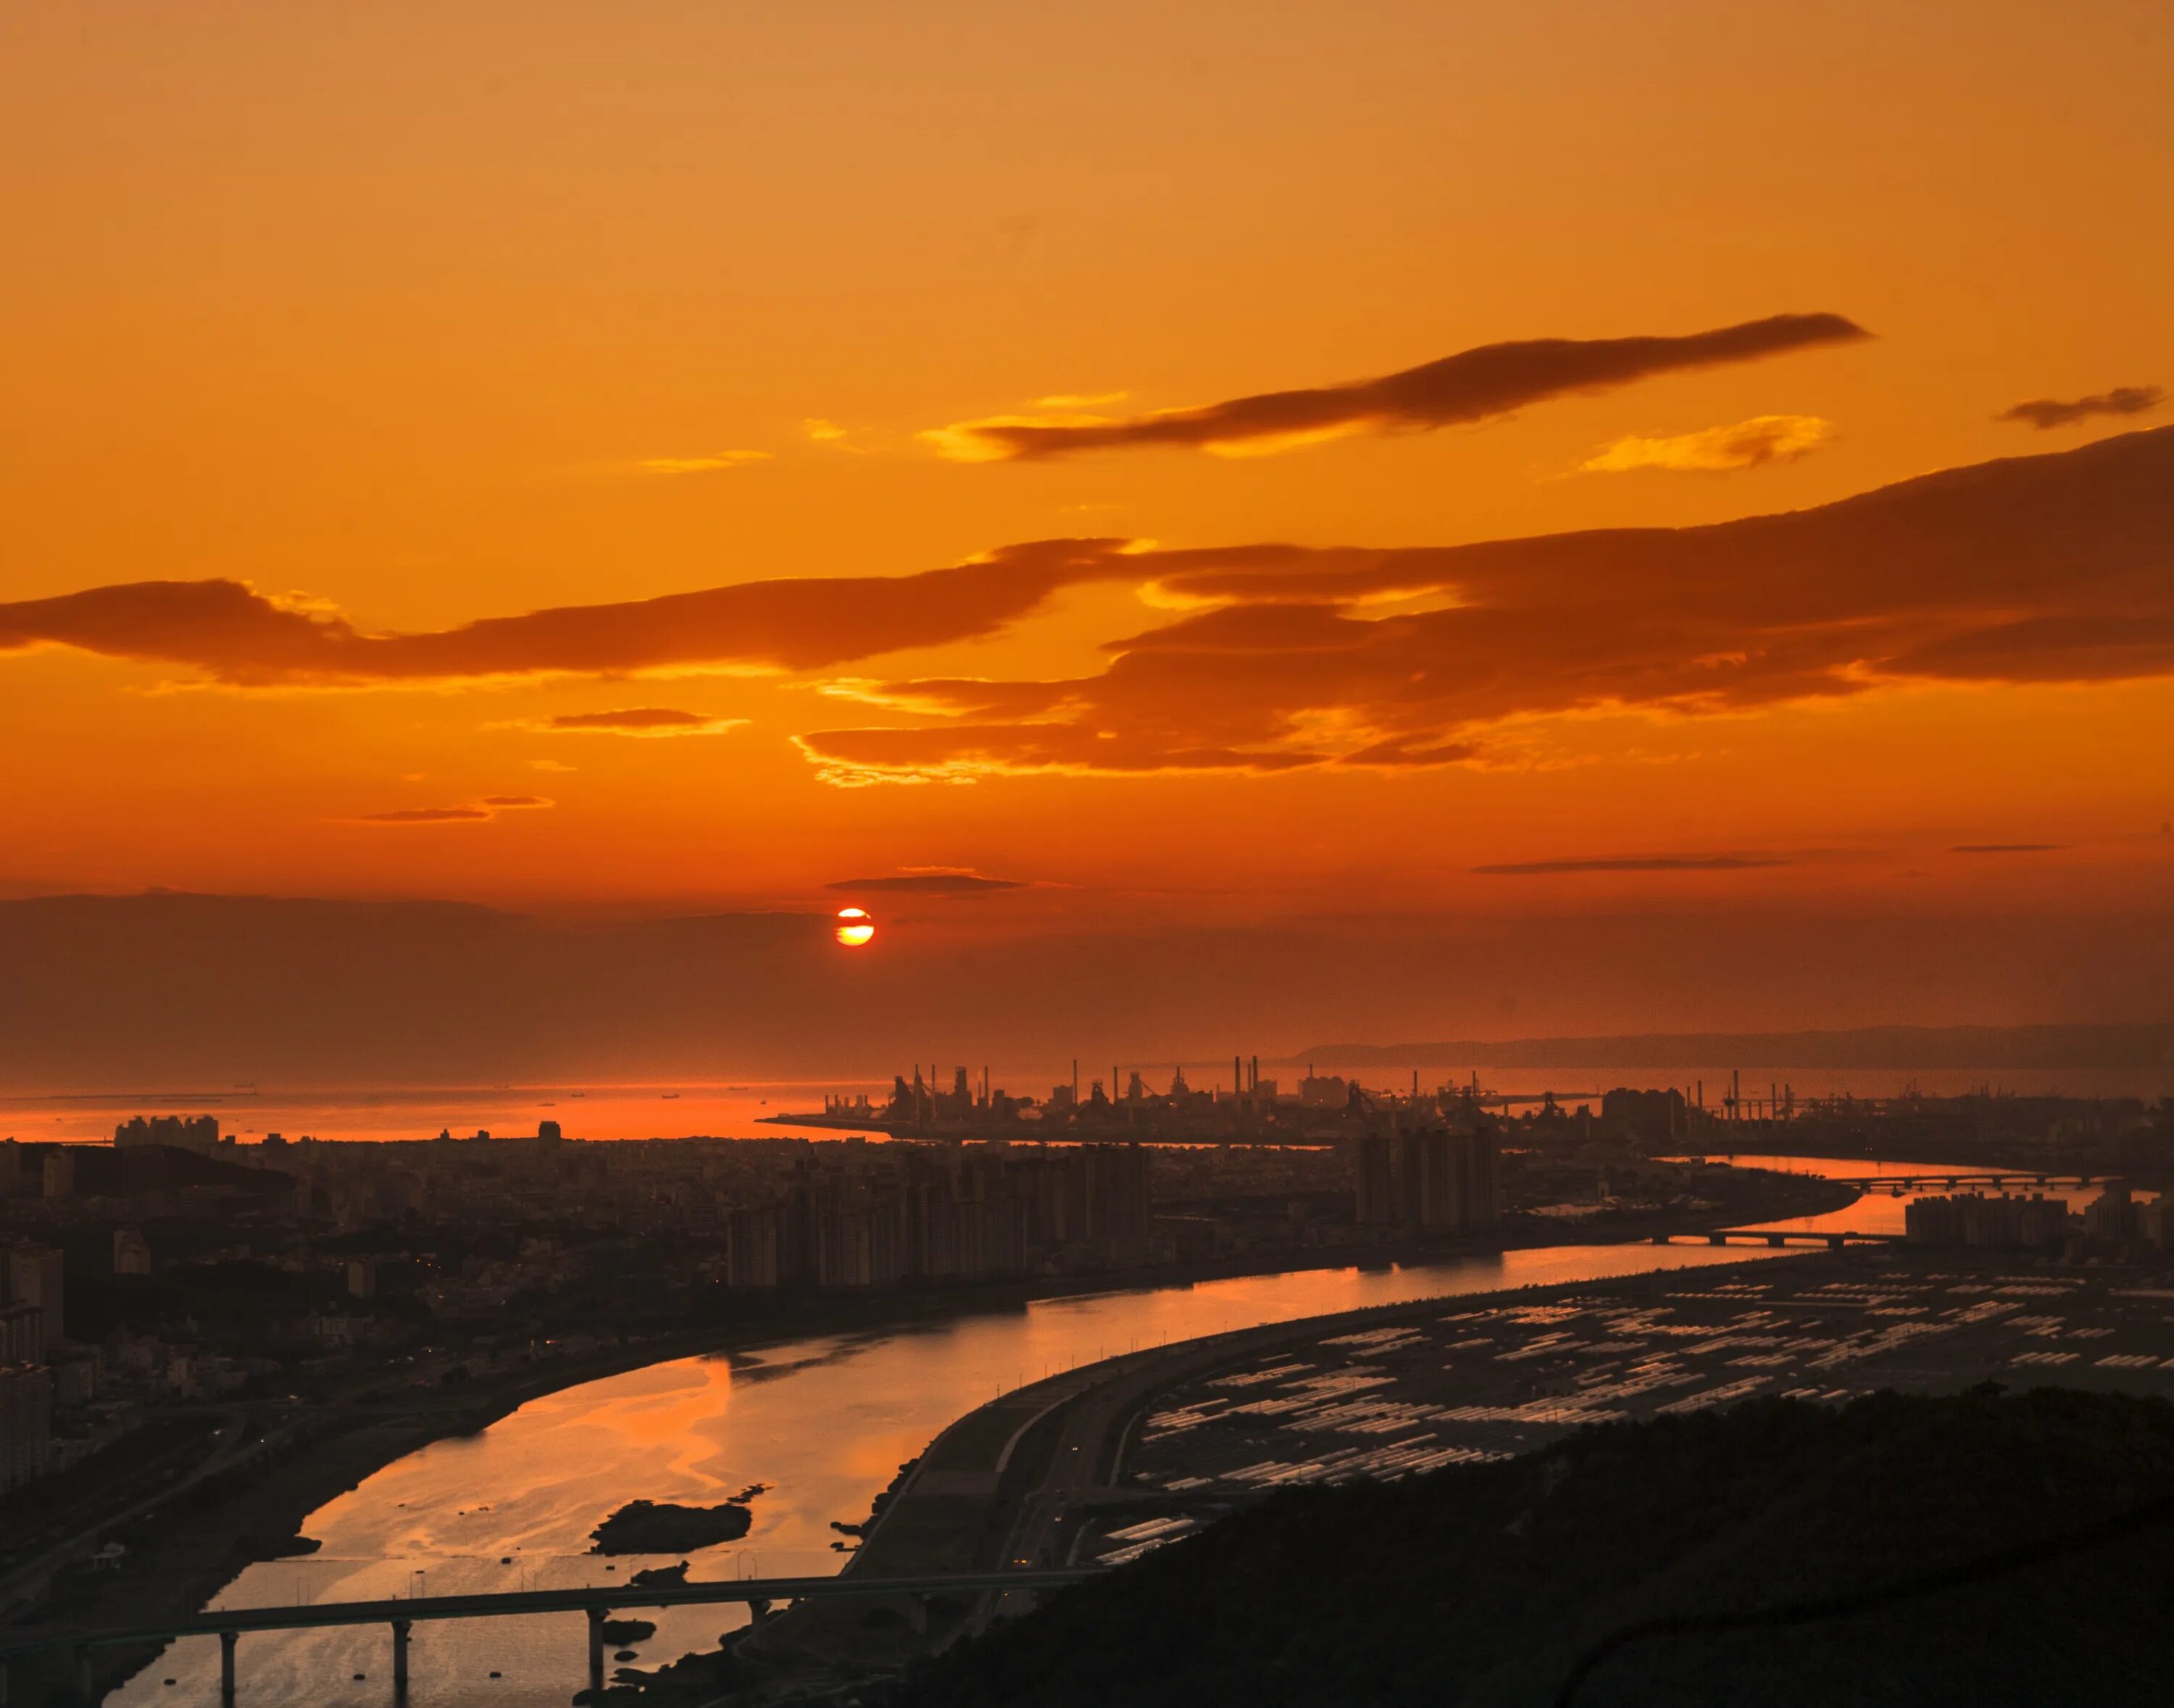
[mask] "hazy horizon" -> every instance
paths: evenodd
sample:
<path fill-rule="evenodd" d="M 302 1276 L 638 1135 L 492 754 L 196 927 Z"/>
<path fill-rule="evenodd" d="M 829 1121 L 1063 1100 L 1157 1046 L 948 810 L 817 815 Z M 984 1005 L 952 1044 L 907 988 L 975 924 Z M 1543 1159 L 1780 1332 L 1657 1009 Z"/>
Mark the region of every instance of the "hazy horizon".
<path fill-rule="evenodd" d="M 1279 1062 L 1340 1049 L 1353 1061 L 1448 1045 L 1847 1031 L 1868 1027 L 2166 1027 L 2171 1015 L 2152 921 L 2090 919 L 1994 934 L 1969 919 L 1830 918 L 1810 939 L 1797 919 L 1757 914 L 1430 924 L 1360 916 L 1252 927 L 1003 932 L 927 908 L 893 919 L 868 950 L 838 951 L 821 913 L 571 921 L 446 905 L 156 895 L 0 902 L 0 954 L 17 974 L 0 992 L 0 1086 L 19 1093 L 264 1083 L 322 1087 L 883 1079 L 917 1062 L 1090 1063 L 1227 1062 L 1233 1051 Z M 2099 1040 L 2070 1060 L 2003 1046 L 1974 1063 L 1929 1036 L 1919 1067 L 2141 1065 L 2165 1047 Z M 1647 1050 L 1651 1065 L 1679 1065 L 1698 1051 Z M 1622 1053 L 1572 1049 L 1581 1063 Z M 1898 1065 L 1892 1048 L 1862 1065 Z M 1633 992 L 1640 1025 L 1622 1025 Z"/>
<path fill-rule="evenodd" d="M 206 14 L 11 18 L 0 68 L 9 226 L 38 264 L 0 277 L 0 340 L 22 429 L 0 466 L 10 540 L 0 577 L 0 1084 L 862 1074 L 936 1054 L 1211 1060 L 1230 1047 L 1916 1024 L 2152 1024 L 2174 1019 L 2174 416 L 2162 136 L 2167 46 L 2121 6 L 1870 13 L 1816 51 L 1787 15 L 1690 3 L 1631 14 L 1300 6 L 1235 26 L 1223 8 L 742 8 L 303 10 L 247 1 Z M 2015 122 L 2059 88 L 2060 123 Z"/>

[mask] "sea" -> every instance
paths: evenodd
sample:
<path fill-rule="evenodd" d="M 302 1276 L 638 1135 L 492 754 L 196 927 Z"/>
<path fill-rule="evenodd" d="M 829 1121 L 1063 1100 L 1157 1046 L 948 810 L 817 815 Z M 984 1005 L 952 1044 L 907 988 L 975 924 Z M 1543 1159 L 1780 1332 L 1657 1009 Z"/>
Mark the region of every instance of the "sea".
<path fill-rule="evenodd" d="M 844 1079 L 717 1083 L 585 1083 L 366 1088 L 176 1085 L 104 1089 L 20 1090 L 0 1096 L 0 1137 L 30 1142 L 110 1143 L 115 1126 L 135 1115 L 217 1115 L 224 1133 L 251 1144 L 268 1134 L 343 1140 L 417 1140 L 438 1136 L 532 1137 L 544 1121 L 555 1121 L 566 1138 L 595 1140 L 795 1136 L 836 1138 L 830 1128 L 771 1122 L 777 1116 L 821 1111 L 826 1094 L 884 1099 L 890 1081 Z M 1478 1083 L 1484 1092 L 1528 1107 L 1549 1095 L 1571 1110 L 1615 1087 L 1675 1088 L 1717 1111 L 1733 1081 L 1744 1100 L 1890 1099 L 1913 1091 L 1933 1096 L 1971 1093 L 2156 1099 L 2174 1095 L 2174 1068 L 2026 1071 L 1797 1069 L 1726 1065 L 1630 1069 L 1570 1067 L 1546 1069 L 1366 1068 L 1355 1075 L 1367 1089 L 1398 1092 Z M 993 1085 L 1040 1098 L 1071 1077 L 1068 1064 L 994 1073 Z M 1229 1086 L 1229 1060 L 1185 1065 L 1187 1082 L 1196 1089 Z M 1175 1063 L 1119 1063 L 1123 1075 L 1137 1070 L 1155 1090 L 1166 1088 Z M 1301 1069 L 1263 1068 L 1262 1075 L 1294 1090 Z M 1082 1068 L 1082 1092 L 1094 1074 Z"/>

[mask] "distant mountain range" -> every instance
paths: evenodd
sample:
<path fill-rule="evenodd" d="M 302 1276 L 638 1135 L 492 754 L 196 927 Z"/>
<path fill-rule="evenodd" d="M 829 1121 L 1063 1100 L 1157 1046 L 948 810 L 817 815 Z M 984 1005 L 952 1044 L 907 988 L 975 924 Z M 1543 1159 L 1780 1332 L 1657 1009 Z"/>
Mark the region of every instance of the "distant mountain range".
<path fill-rule="evenodd" d="M 1668 1033 L 1626 1035 L 1375 1044 L 1325 1044 L 1285 1058 L 1279 1066 L 1561 1068 L 1753 1067 L 1884 1070 L 2116 1069 L 2174 1066 L 2174 1024 L 2061 1024 L 2020 1026 L 1884 1026 L 1834 1030 L 1751 1033 Z"/>

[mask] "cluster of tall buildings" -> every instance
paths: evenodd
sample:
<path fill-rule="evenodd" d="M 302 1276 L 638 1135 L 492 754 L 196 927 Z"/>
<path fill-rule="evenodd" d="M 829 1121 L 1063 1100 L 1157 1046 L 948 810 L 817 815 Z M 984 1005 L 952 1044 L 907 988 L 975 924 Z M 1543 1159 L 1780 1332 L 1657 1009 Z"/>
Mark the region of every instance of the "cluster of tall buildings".
<path fill-rule="evenodd" d="M 49 1466 L 53 1379 L 47 1353 L 62 1337 L 63 1298 L 63 1257 L 59 1250 L 25 1244 L 0 1245 L 0 1494 L 43 1476 Z"/>
<path fill-rule="evenodd" d="M 221 1150 L 219 1123 L 216 1116 L 205 1115 L 192 1117 L 179 1116 L 136 1116 L 116 1125 L 114 1141 L 116 1148 L 127 1149 L 146 1146 L 163 1146 L 212 1156 Z M 226 1149 L 234 1148 L 228 1140 Z"/>
<path fill-rule="evenodd" d="M 1182 1065 L 1173 1068 L 1166 1089 L 1156 1090 L 1139 1071 L 1111 1067 L 1108 1079 L 1090 1076 L 1083 1092 L 1079 1070 L 1042 1098 L 1015 1096 L 994 1085 L 986 1068 L 976 1078 L 963 1066 L 954 1068 L 947 1089 L 933 1068 L 895 1077 L 890 1097 L 878 1104 L 864 1095 L 826 1097 L 822 1113 L 772 1119 L 837 1126 L 873 1126 L 896 1133 L 1167 1139 L 1187 1143 L 1219 1138 L 1328 1142 L 1365 1130 L 1387 1128 L 1413 1117 L 1446 1118 L 1471 1111 L 1474 1090 L 1454 1086 L 1422 1094 L 1414 1080 L 1410 1095 L 1370 1093 L 1343 1078 L 1306 1073 L 1294 1094 L 1261 1075 L 1258 1057 L 1232 1057 L 1230 1080 L 1198 1088 L 1188 1083 Z"/>
<path fill-rule="evenodd" d="M 1912 1243 L 2002 1248 L 2055 1246 L 2062 1244 L 2069 1232 L 2069 1213 L 2063 1200 L 2041 1196 L 1965 1194 L 1916 1198 L 1905 1208 L 1906 1237 Z"/>
<path fill-rule="evenodd" d="M 2164 1193 L 2150 1201 L 2137 1202 L 2125 1184 L 2112 1181 L 2084 1212 L 2084 1231 L 2089 1235 L 2102 1239 L 2140 1240 L 2163 1250 L 2174 1248 L 2174 1197 Z"/>
<path fill-rule="evenodd" d="M 1357 1221 L 1363 1226 L 1394 1227 L 1424 1232 L 1462 1232 L 1495 1225 L 1501 1216 L 1498 1143 L 1492 1127 L 1482 1122 L 1463 1127 L 1434 1127 L 1411 1131 L 1364 1133 L 1353 1141 Z"/>
<path fill-rule="evenodd" d="M 726 1219 L 725 1280 L 733 1287 L 870 1289 L 915 1283 L 998 1278 L 1061 1267 L 1119 1268 L 1153 1260 L 1149 1154 L 1137 1144 L 1090 1144 L 1052 1148 L 848 1144 L 839 1159 L 797 1161 L 765 1202 L 734 1209 Z"/>
<path fill-rule="evenodd" d="M 1905 1210 L 1906 1239 L 1916 1243 L 1998 1247 L 2044 1247 L 2059 1246 L 2074 1232 L 2092 1240 L 2141 1241 L 2160 1249 L 2174 1249 L 2174 1199 L 2166 1196 L 2139 1203 L 2123 1182 L 2112 1181 L 2075 1218 L 2061 1198 L 1969 1193 L 1917 1198 Z"/>

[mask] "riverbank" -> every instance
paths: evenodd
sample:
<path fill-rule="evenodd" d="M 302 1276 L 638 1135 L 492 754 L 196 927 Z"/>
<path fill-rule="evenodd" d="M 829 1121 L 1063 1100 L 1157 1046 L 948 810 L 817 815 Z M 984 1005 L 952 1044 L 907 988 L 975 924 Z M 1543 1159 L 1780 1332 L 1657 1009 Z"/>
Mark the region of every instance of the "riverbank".
<path fill-rule="evenodd" d="M 252 1407 L 251 1427 L 265 1439 L 224 1478 L 117 1532 L 132 1553 L 122 1570 L 85 1576 L 75 1584 L 63 1611 L 72 1622 L 95 1624 L 150 1620 L 203 1606 L 255 1554 L 236 1546 L 236 1537 L 289 1538 L 314 1511 L 388 1463 L 447 1435 L 472 1435 L 539 1396 L 646 1366 L 703 1354 L 752 1359 L 772 1346 L 841 1335 L 882 1343 L 913 1331 L 980 1319 L 982 1336 L 1012 1340 L 1011 1316 L 1025 1321 L 1030 1304 L 1079 1299 L 1073 1311 L 1101 1312 L 1095 1300 L 1186 1299 L 1193 1283 L 1327 1269 L 1388 1280 L 1391 1263 L 1458 1266 L 1480 1277 L 1496 1271 L 1504 1247 L 1468 1240 L 1366 1249 L 1324 1246 L 1295 1255 L 1280 1251 L 1179 1270 L 1069 1278 L 882 1299 L 805 1298 L 771 1300 L 736 1322 L 706 1322 L 604 1347 L 578 1358 L 559 1358 L 476 1375 L 465 1383 L 381 1392 L 369 1406 L 315 1407 L 297 1415 L 266 1402 Z M 977 1393 L 945 1393 L 947 1408 L 917 1423 L 913 1436 L 852 1500 L 863 1503 L 875 1482 L 998 1385 L 1014 1386 L 1010 1353 L 980 1376 Z M 598 1490 L 597 1517 L 637 1496 L 672 1494 L 673 1488 L 632 1482 Z M 1589 1230 L 1555 1229 L 1512 1243 L 1515 1251 L 1590 1242 Z M 889 1366 L 885 1392 L 906 1392 L 910 1361 Z M 834 1488 L 827 1516 L 856 1517 L 866 1506 L 846 1504 Z M 1213 1322 L 1213 1302 L 1184 1311 L 1187 1323 Z M 1091 1361 L 1100 1332 L 1068 1355 Z M 346 1379 L 351 1391 L 373 1379 L 360 1370 Z M 1800 1181 L 1788 1184 L 1791 1193 L 1817 1186 Z M 1030 1354 L 1021 1361 L 1030 1371 L 1042 1361 Z M 268 1599 L 261 1580 L 250 1598 Z M 1625 1242 L 1624 1259 L 1643 1264 Z"/>
<path fill-rule="evenodd" d="M 2157 1303 L 2170 1295 L 2160 1259 L 2115 1266 L 2058 1264 L 2030 1253 L 1863 1247 L 1660 1273 L 1570 1281 L 1442 1300 L 1409 1300 L 1235 1331 L 1104 1363 L 1001 1397 L 946 1430 L 890 1500 L 849 1570 L 879 1579 L 928 1572 L 1074 1564 L 1146 1552 L 1135 1537 L 1209 1528 L 1280 1488 L 1359 1481 L 1517 1457 L 1590 1424 L 1649 1421 L 1785 1397 L 1839 1408 L 1879 1392 L 1933 1394 L 2043 1384 L 2162 1396 L 2174 1391 L 2174 1328 Z M 975 1608 L 931 1602 L 915 1630 L 902 1606 L 876 1620 L 844 1603 L 800 1608 L 736 1650 L 760 1687 L 779 1700 L 897 1672 L 1029 1597 L 987 1596 Z"/>
<path fill-rule="evenodd" d="M 1139 1490 L 1127 1490 L 1122 1442 L 1171 1390 L 1299 1341 L 1359 1337 L 1441 1316 L 1442 1299 L 1432 1296 L 1257 1325 L 1110 1358 L 1007 1392 L 960 1418 L 938 1435 L 884 1503 L 844 1574 L 879 1579 L 1078 1563 L 1072 1552 L 1113 1502 L 1139 1505 Z M 902 1597 L 801 1603 L 732 1646 L 749 1700 L 801 1702 L 857 1682 L 895 1674 L 917 1658 L 1027 1609 L 1033 1597 L 992 1594 L 910 1605 Z M 1590 1278 L 1458 1295 L 1472 1311 L 1502 1300 L 1538 1311 L 1593 1294 Z M 1684 1270 L 1616 1277 L 1605 1284 L 1608 1298 L 1625 1305 L 1658 1305 L 1685 1286 Z M 1764 1251 L 1699 1267 L 1700 1293 L 1760 1273 L 1780 1255 Z M 1793 1253 L 1792 1265 L 1818 1263 L 1822 1273 L 1853 1273 L 1874 1254 Z M 679 1701 L 668 1679 L 654 1691 L 660 1705 Z"/>

